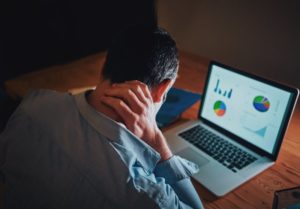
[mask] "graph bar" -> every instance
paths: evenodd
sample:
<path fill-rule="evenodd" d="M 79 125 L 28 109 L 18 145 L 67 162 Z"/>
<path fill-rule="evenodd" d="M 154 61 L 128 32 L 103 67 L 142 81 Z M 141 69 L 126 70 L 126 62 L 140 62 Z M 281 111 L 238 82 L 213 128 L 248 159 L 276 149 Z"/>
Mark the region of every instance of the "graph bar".
<path fill-rule="evenodd" d="M 230 99 L 232 94 L 232 90 L 231 88 L 228 94 L 228 98 Z"/>
<path fill-rule="evenodd" d="M 217 92 L 219 87 L 220 80 L 218 78 L 215 89 L 214 88 L 214 92 L 218 93 Z"/>
<path fill-rule="evenodd" d="M 220 87 L 221 83 L 220 85 L 221 82 L 220 79 L 217 79 L 216 85 L 214 89 L 214 92 L 222 96 L 226 97 L 230 99 L 232 96 L 233 91 L 234 90 L 230 89 L 225 90 Z"/>

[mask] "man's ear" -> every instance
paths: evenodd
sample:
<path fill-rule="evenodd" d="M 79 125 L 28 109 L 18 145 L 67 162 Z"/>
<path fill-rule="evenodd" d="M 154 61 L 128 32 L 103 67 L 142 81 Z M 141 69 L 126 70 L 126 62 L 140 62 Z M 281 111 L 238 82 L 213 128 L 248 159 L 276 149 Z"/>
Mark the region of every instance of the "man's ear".
<path fill-rule="evenodd" d="M 155 87 L 153 88 L 152 89 L 151 93 L 153 101 L 153 102 L 157 103 L 162 101 L 164 96 L 168 91 L 174 83 L 174 80 L 167 79 L 165 80 L 161 83 Z"/>

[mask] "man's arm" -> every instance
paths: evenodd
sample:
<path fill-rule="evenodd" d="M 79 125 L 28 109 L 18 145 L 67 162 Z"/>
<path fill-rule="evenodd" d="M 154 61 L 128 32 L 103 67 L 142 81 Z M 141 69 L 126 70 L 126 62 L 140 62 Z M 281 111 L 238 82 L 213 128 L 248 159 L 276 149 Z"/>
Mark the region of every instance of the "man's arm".
<path fill-rule="evenodd" d="M 153 102 L 150 91 L 146 85 L 138 81 L 133 81 L 120 84 L 116 84 L 110 89 L 105 92 L 105 96 L 101 98 L 102 102 L 111 108 L 122 118 L 125 125 L 130 131 L 149 145 L 160 154 L 161 160 L 156 167 L 154 171 L 155 179 L 155 184 L 147 178 L 136 179 L 136 183 L 142 186 L 147 184 L 147 189 L 150 184 L 151 186 L 150 191 L 161 192 L 162 200 L 159 205 L 162 208 L 203 208 L 200 200 L 190 180 L 189 176 L 193 174 L 197 169 L 195 165 L 177 156 L 173 156 L 161 131 L 157 126 L 155 118 L 156 116 L 155 104 Z M 152 192 L 148 195 L 151 197 Z"/>

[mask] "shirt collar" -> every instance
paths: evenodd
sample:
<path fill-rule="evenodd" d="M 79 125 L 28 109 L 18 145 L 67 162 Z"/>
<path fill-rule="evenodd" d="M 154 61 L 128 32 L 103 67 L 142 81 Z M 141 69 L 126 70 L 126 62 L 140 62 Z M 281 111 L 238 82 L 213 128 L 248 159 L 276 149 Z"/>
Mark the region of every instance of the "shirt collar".
<path fill-rule="evenodd" d="M 81 114 L 90 125 L 99 133 L 115 143 L 119 144 L 131 150 L 136 156 L 136 157 L 145 169 L 152 172 L 160 158 L 160 154 L 151 147 L 132 133 L 122 124 L 120 124 L 105 115 L 100 112 L 96 111 L 93 107 L 89 105 L 86 99 L 86 95 L 89 91 L 74 95 L 76 104 Z"/>

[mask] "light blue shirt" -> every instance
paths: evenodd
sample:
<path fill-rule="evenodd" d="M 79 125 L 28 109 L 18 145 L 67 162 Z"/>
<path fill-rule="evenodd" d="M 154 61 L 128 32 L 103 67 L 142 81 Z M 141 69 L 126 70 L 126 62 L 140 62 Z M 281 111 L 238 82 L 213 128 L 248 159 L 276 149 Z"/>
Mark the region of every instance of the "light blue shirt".
<path fill-rule="evenodd" d="M 175 156 L 166 161 L 159 163 L 160 155 L 148 145 L 130 132 L 125 127 L 93 109 L 87 102 L 84 93 L 74 96 L 68 94 L 45 90 L 40 90 L 33 92 L 25 98 L 10 119 L 4 131 L 0 136 L 0 174 L 6 188 L 4 198 L 4 208 L 65 208 L 74 208 L 87 209 L 100 208 L 104 209 L 113 208 L 203 208 L 200 200 L 190 180 L 189 176 L 198 171 L 197 165 L 179 157 Z"/>

